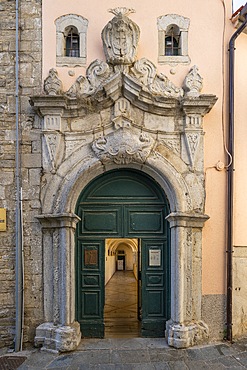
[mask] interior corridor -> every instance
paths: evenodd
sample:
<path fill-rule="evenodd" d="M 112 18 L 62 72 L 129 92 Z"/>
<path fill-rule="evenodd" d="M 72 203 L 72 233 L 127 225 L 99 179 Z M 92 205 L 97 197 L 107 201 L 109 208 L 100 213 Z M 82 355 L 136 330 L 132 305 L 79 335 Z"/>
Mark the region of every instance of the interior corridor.
<path fill-rule="evenodd" d="M 140 323 L 137 318 L 137 307 L 138 303 L 137 292 L 137 282 L 132 271 L 116 271 L 115 273 L 105 287 L 105 307 L 104 311 L 105 331 L 105 338 L 132 338 L 140 336 L 139 331 Z"/>

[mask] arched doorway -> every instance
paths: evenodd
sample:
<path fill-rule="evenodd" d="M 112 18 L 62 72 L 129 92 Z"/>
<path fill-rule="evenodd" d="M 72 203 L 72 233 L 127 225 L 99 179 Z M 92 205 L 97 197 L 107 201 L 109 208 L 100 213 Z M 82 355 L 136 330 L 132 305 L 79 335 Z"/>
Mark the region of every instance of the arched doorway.
<path fill-rule="evenodd" d="M 141 320 L 141 335 L 149 337 L 165 337 L 165 323 L 170 317 L 170 259 L 169 226 L 165 218 L 169 213 L 169 207 L 167 199 L 160 186 L 149 176 L 139 171 L 127 169 L 119 169 L 104 173 L 89 183 L 79 196 L 76 208 L 76 212 L 81 220 L 77 225 L 76 238 L 76 319 L 80 323 L 82 335 L 86 337 L 104 337 L 104 311 L 105 291 L 104 287 L 105 279 L 105 240 L 111 238 L 122 238 L 139 239 L 139 264 L 138 268 L 139 292 L 141 299 L 139 303 L 139 316 Z"/>

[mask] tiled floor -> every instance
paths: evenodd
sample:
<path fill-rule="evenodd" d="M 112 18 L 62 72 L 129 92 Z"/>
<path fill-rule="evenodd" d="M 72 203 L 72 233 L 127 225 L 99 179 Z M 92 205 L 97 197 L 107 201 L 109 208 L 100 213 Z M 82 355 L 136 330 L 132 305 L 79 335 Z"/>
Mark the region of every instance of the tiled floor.
<path fill-rule="evenodd" d="M 113 276 L 106 286 L 105 293 L 106 294 L 105 301 L 104 322 L 105 320 L 105 338 L 130 338 L 139 337 L 139 322 L 137 318 L 137 282 L 132 271 L 117 271 Z"/>

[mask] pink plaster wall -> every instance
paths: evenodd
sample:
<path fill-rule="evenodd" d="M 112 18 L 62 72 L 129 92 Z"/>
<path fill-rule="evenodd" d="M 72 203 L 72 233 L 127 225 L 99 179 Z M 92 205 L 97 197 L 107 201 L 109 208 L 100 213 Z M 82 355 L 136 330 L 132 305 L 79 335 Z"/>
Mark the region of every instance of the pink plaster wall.
<path fill-rule="evenodd" d="M 225 0 L 226 6 L 226 15 L 224 11 L 222 0 L 180 0 L 172 1 L 156 0 L 152 2 L 145 0 L 120 0 L 95 0 L 87 1 L 69 0 L 43 0 L 43 44 L 44 48 L 43 67 L 43 78 L 47 76 L 49 69 L 56 66 L 56 38 L 55 19 L 62 15 L 72 13 L 81 15 L 89 20 L 87 43 L 87 61 L 89 65 L 95 59 L 105 59 L 101 40 L 101 32 L 105 25 L 113 16 L 107 9 L 122 6 L 135 9 L 137 13 L 129 15 L 131 19 L 139 25 L 141 32 L 138 53 L 138 58 L 145 57 L 151 60 L 158 67 L 158 71 L 164 73 L 177 85 L 181 85 L 190 68 L 196 64 L 204 81 L 203 93 L 217 95 L 218 101 L 212 110 L 204 119 L 205 141 L 206 206 L 205 211 L 210 217 L 203 231 L 203 294 L 221 294 L 225 292 L 225 255 L 226 171 L 217 171 L 214 167 L 219 160 L 226 164 L 229 160 L 224 149 L 224 129 L 227 119 L 227 71 L 228 41 L 234 29 L 230 20 L 231 14 L 231 1 Z M 238 55 L 237 60 L 238 65 L 237 78 L 240 82 L 237 93 L 237 100 L 242 103 L 236 114 L 238 124 L 236 132 L 237 149 L 236 180 L 236 188 L 237 192 L 235 214 L 238 218 L 236 224 L 235 243 L 247 245 L 247 229 L 246 225 L 247 213 L 247 198 L 245 194 L 247 175 L 247 166 L 243 157 L 247 158 L 247 146 L 243 137 L 247 137 L 247 126 L 242 117 L 247 117 L 247 105 L 242 91 L 246 85 L 246 78 L 241 80 L 241 74 L 246 70 L 247 50 L 242 60 Z M 158 65 L 158 43 L 157 20 L 159 16 L 174 13 L 190 18 L 189 39 L 189 55 L 191 59 L 191 64 L 185 66 L 179 65 L 173 68 L 176 74 L 170 74 L 172 66 Z M 69 88 L 80 74 L 84 75 L 87 67 L 67 68 L 60 68 L 56 67 L 65 89 Z M 238 43 L 238 48 L 247 48 L 247 35 L 243 35 Z M 68 76 L 68 70 L 73 70 L 76 74 L 72 77 Z M 225 21 L 225 35 L 223 34 L 224 28 Z"/>

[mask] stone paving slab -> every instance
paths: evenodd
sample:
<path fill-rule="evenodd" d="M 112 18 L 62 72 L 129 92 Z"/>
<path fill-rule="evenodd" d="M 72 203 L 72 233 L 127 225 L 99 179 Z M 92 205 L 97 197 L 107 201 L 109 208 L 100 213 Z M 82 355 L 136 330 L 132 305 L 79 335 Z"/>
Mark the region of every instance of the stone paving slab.
<path fill-rule="evenodd" d="M 240 370 L 247 369 L 247 338 L 241 340 L 233 344 L 230 344 L 225 342 L 179 350 L 168 347 L 163 339 L 156 339 L 134 338 L 132 339 L 106 339 L 102 340 L 96 339 L 84 339 L 76 351 L 62 354 L 57 354 L 51 353 L 37 349 L 25 352 L 27 359 L 18 369 L 23 370 L 117 370 L 206 370 L 210 369 L 217 370 L 224 370 L 229 369 Z M 24 352 L 19 352 L 20 357 Z"/>

